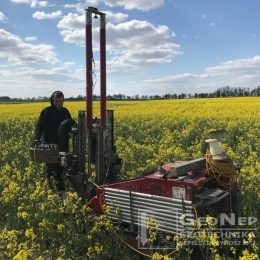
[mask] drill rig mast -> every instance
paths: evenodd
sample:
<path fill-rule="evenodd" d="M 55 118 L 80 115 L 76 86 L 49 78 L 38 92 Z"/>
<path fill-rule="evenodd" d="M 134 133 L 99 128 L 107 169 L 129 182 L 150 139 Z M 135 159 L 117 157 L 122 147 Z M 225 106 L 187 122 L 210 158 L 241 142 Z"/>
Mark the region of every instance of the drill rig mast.
<path fill-rule="evenodd" d="M 87 199 L 90 195 L 86 189 L 87 185 L 87 181 L 91 176 L 95 167 L 95 178 L 94 182 L 98 185 L 108 182 L 117 180 L 117 176 L 119 171 L 121 160 L 116 154 L 116 148 L 114 144 L 114 117 L 113 110 L 106 110 L 106 21 L 105 14 L 92 7 L 88 7 L 86 10 L 86 23 L 85 27 L 86 45 L 86 111 L 79 111 L 78 118 L 78 127 L 72 128 L 73 140 L 73 149 L 72 153 L 68 152 L 60 152 L 61 158 L 61 163 L 65 169 L 65 179 L 70 180 L 67 183 L 83 197 Z M 92 31 L 92 18 L 93 14 L 95 18 L 100 18 L 100 118 L 93 118 L 93 68 Z"/>

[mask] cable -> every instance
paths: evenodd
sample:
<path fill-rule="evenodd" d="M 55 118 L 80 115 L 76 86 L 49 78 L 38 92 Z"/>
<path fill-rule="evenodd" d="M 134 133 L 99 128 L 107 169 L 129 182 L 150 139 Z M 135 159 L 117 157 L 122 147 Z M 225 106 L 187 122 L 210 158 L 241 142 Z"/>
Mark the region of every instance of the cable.
<path fill-rule="evenodd" d="M 213 159 L 210 153 L 206 153 L 205 157 L 206 159 L 206 168 L 208 173 L 211 178 L 215 179 L 220 186 L 227 190 L 232 190 L 233 186 L 236 181 L 236 177 L 237 173 L 236 168 L 232 161 L 228 158 L 225 162 L 221 162 Z"/>
<path fill-rule="evenodd" d="M 123 243 L 128 247 L 137 253 L 146 257 L 151 258 L 152 258 L 152 255 L 149 255 L 144 253 L 139 250 L 138 250 L 125 241 L 114 229 L 113 227 L 112 230 L 114 233 L 119 239 L 122 243 Z"/>
<path fill-rule="evenodd" d="M 36 147 L 35 145 L 33 150 L 34 152 L 34 162 L 37 166 L 36 155 Z"/>
<path fill-rule="evenodd" d="M 113 233 L 119 238 L 122 243 L 123 243 L 132 250 L 137 253 L 141 255 L 146 257 L 151 258 L 153 257 L 153 255 L 149 255 L 144 253 L 139 250 L 138 250 L 132 246 L 127 242 L 116 232 L 114 228 L 112 228 Z M 197 210 L 195 205 L 192 205 L 193 209 L 194 209 L 195 217 L 195 221 L 197 221 L 198 217 Z M 175 249 L 168 254 L 164 255 L 164 256 L 168 256 L 167 257 L 177 252 L 179 250 Z M 194 232 L 194 229 L 189 236 L 183 241 L 183 245 L 193 234 Z M 117 223 L 118 225 L 118 222 L 114 222 Z"/>
<path fill-rule="evenodd" d="M 87 207 L 90 205 L 95 198 L 97 196 L 95 196 L 91 198 L 86 204 Z"/>
<path fill-rule="evenodd" d="M 193 203 L 192 206 L 194 210 L 195 216 L 195 220 L 197 224 L 197 222 L 198 216 L 196 207 Z M 194 231 L 193 229 L 192 233 L 182 242 L 184 243 L 193 235 Z M 174 250 L 168 254 L 164 256 L 169 256 L 178 251 L 177 250 L 176 248 L 175 250 Z"/>
<path fill-rule="evenodd" d="M 93 75 L 92 80 L 92 91 L 93 93 L 96 85 L 96 80 L 97 82 L 96 77 L 96 73 L 95 72 L 96 70 L 95 61 L 93 53 L 93 49 L 92 51 L 92 60 L 94 68 L 92 72 L 92 77 Z M 94 81 L 93 79 L 94 77 Z"/>
<path fill-rule="evenodd" d="M 118 239 L 129 248 L 135 252 L 141 255 L 152 259 L 153 255 L 146 254 L 141 251 L 137 249 L 131 245 L 120 236 L 116 230 L 115 230 L 113 226 L 111 229 Z M 197 221 L 198 217 L 197 210 L 195 205 L 192 205 L 193 209 L 194 209 L 195 217 L 195 221 Z M 102 201 L 101 201 L 105 191 L 104 190 L 100 196 L 99 201 L 99 205 L 102 209 Z M 193 235 L 194 231 L 194 229 L 188 237 L 181 243 L 184 243 Z M 174 250 L 169 253 L 169 254 L 163 256 L 169 256 L 177 252 L 179 250 L 175 249 Z M 88 201 L 87 205 L 88 207 L 91 203 L 96 197 L 95 195 L 90 201 Z M 120 224 L 120 222 L 116 221 L 115 220 L 114 224 Z M 100 186 L 99 187 L 96 183 L 95 185 L 98 189 Z"/>

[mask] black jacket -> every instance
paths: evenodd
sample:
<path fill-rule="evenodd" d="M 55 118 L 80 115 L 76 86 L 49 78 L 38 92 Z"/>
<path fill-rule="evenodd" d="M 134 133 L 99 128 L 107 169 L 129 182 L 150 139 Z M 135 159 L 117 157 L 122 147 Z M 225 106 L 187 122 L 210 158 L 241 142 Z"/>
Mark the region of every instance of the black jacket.
<path fill-rule="evenodd" d="M 42 138 L 43 136 L 43 141 L 47 143 L 54 143 L 58 144 L 58 129 L 61 123 L 62 122 L 67 119 L 71 119 L 71 115 L 70 113 L 66 108 L 62 107 L 59 109 L 55 108 L 55 106 L 49 106 L 42 110 L 38 121 L 36 127 L 35 133 L 34 140 L 38 140 Z"/>

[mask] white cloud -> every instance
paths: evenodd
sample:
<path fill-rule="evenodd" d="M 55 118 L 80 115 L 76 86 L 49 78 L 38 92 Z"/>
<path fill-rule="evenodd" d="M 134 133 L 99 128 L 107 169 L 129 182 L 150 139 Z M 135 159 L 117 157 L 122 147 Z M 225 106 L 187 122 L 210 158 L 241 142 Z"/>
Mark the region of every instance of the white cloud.
<path fill-rule="evenodd" d="M 107 27 L 107 50 L 109 54 L 113 54 L 113 58 L 108 61 L 110 71 L 115 72 L 124 70 L 130 72 L 136 71 L 142 69 L 147 66 L 160 63 L 169 63 L 176 56 L 182 54 L 180 50 L 180 46 L 172 41 L 172 36 L 174 33 L 166 26 L 155 26 L 147 21 L 133 20 L 114 24 L 109 21 L 114 21 L 118 22 L 127 18 L 124 14 L 119 13 L 115 14 L 109 12 Z M 85 39 L 85 34 L 84 30 L 85 19 L 84 15 L 70 13 L 62 18 L 57 25 L 65 42 L 68 42 L 83 46 Z M 99 31 L 98 29 L 99 23 L 93 20 L 93 46 L 95 51 L 98 47 Z"/>
<path fill-rule="evenodd" d="M 254 38 L 256 37 L 256 34 L 254 33 L 252 33 L 248 35 L 251 37 Z"/>
<path fill-rule="evenodd" d="M 73 79 L 75 82 L 75 78 L 73 77 L 73 73 L 68 73 L 69 71 L 68 67 L 64 66 L 59 66 L 61 67 L 56 67 L 48 69 L 35 69 L 31 70 L 27 69 L 21 72 L 21 75 L 29 77 L 40 80 L 48 80 L 64 82 Z"/>
<path fill-rule="evenodd" d="M 17 35 L 12 34 L 8 32 L 3 29 L 0 29 L 0 58 L 6 61 L 10 64 L 38 64 L 36 63 L 42 64 L 43 62 L 47 64 L 58 64 L 59 61 L 54 51 L 54 47 L 52 45 L 42 44 L 31 44 L 23 42 Z"/>
<path fill-rule="evenodd" d="M 74 4 L 66 4 L 65 3 L 64 8 L 71 9 L 75 9 L 80 13 L 84 12 L 84 9 L 88 6 L 97 6 L 100 4 L 104 4 L 109 7 L 121 7 L 125 9 L 126 10 L 136 10 L 147 11 L 158 8 L 164 5 L 165 0 L 141 0 L 143 1 L 133 0 L 129 1 L 123 0 L 108 0 L 110 1 L 104 0 L 79 0 L 79 2 Z M 101 11 L 103 10 L 98 10 Z"/>
<path fill-rule="evenodd" d="M 106 5 L 110 7 L 113 7 L 120 6 L 127 10 L 133 10 L 135 9 L 143 11 L 147 11 L 158 8 L 164 5 L 165 0 L 130 0 L 132 1 L 126 0 L 86 0 L 84 1 L 91 5 L 96 5 L 100 3 L 104 3 Z"/>
<path fill-rule="evenodd" d="M 128 16 L 127 14 L 123 13 L 114 13 L 110 11 L 105 11 L 106 15 L 106 20 L 110 23 L 117 23 L 122 22 L 127 20 Z"/>
<path fill-rule="evenodd" d="M 74 9 L 78 7 L 78 4 L 65 4 L 64 7 L 65 8 L 69 9 L 70 8 Z"/>
<path fill-rule="evenodd" d="M 29 42 L 33 42 L 37 41 L 37 37 L 27 37 L 26 36 L 25 41 Z"/>
<path fill-rule="evenodd" d="M 79 42 L 78 34 L 80 33 L 81 34 L 80 30 L 84 30 L 85 26 L 85 13 L 81 14 L 73 13 L 69 13 L 60 20 L 58 24 L 58 28 L 61 29 L 61 33 L 64 37 L 65 41 L 74 43 L 80 45 L 82 45 L 84 41 L 85 34 L 83 33 L 81 38 Z M 125 21 L 128 17 L 128 15 L 123 13 L 114 13 L 110 11 L 106 11 L 106 19 L 107 23 L 117 23 Z M 94 22 L 97 20 L 93 19 L 93 27 L 97 26 L 98 22 Z M 78 36 L 77 37 L 76 39 L 74 39 L 74 34 Z M 73 35 L 69 35 L 72 33 Z"/>
<path fill-rule="evenodd" d="M 19 4 L 31 4 L 32 0 L 11 0 L 12 3 Z"/>
<path fill-rule="evenodd" d="M 66 97 L 78 95 L 79 94 L 84 95 L 84 88 L 82 88 L 82 82 L 84 79 L 84 73 L 79 73 L 71 71 L 69 68 L 72 64 L 71 65 L 69 61 L 68 64 L 64 64 L 58 67 L 51 68 L 47 69 L 35 69 L 31 67 L 21 66 L 12 66 L 6 67 L 0 70 L 0 75 L 1 79 L 0 84 L 0 93 L 7 96 L 14 97 L 33 97 L 50 95 L 54 91 L 61 88 Z"/>
<path fill-rule="evenodd" d="M 4 22 L 8 20 L 8 18 L 3 14 L 5 13 L 0 12 L 0 22 Z"/>
<path fill-rule="evenodd" d="M 46 13 L 42 11 L 37 11 L 33 14 L 33 18 L 40 20 L 49 19 L 54 19 L 58 18 L 62 16 L 62 13 L 59 9 L 58 11 L 50 13 Z"/>
<path fill-rule="evenodd" d="M 78 12 L 77 13 L 81 14 L 85 14 L 86 5 L 87 6 L 90 4 L 82 2 L 78 2 L 74 4 L 65 4 L 64 7 L 66 9 L 74 9 Z"/>
<path fill-rule="evenodd" d="M 33 8 L 40 7 L 44 7 L 53 6 L 55 5 L 51 5 L 47 2 L 49 1 L 44 1 L 32 0 L 31 7 L 35 7 Z"/>
<path fill-rule="evenodd" d="M 75 31 L 81 29 L 83 29 L 85 25 L 85 15 L 80 15 L 75 13 L 69 13 L 60 20 L 58 24 L 58 28 L 65 31 L 67 30 L 70 31 Z M 85 35 L 81 36 L 84 37 L 84 36 Z"/>
<path fill-rule="evenodd" d="M 210 25 L 212 27 L 216 26 L 215 25 L 215 22 L 211 22 Z"/>
<path fill-rule="evenodd" d="M 260 70 L 260 56 L 255 56 L 255 57 L 248 59 L 241 59 L 228 61 L 224 62 L 217 66 L 206 68 L 205 67 L 205 71 L 206 75 L 211 76 L 227 74 L 231 74 L 238 73 L 247 74 L 252 71 Z"/>
<path fill-rule="evenodd" d="M 187 93 L 204 92 L 208 92 L 213 91 L 220 87 L 228 85 L 232 87 L 240 87 L 244 86 L 253 88 L 259 85 L 260 77 L 260 56 L 254 56 L 256 57 L 245 59 L 241 59 L 223 62 L 217 66 L 205 68 L 202 74 L 195 74 L 187 73 L 176 75 L 171 75 L 164 77 L 156 79 L 150 80 L 146 80 L 144 83 L 155 92 L 157 87 L 157 94 L 163 89 L 164 93 L 170 92 L 171 93 Z"/>
<path fill-rule="evenodd" d="M 197 76 L 189 73 L 186 73 L 182 74 L 170 76 L 167 76 L 159 79 L 151 80 L 146 80 L 145 83 L 157 83 L 164 84 L 164 83 L 168 84 L 169 82 L 171 83 L 179 81 L 185 81 L 189 80 L 190 82 L 190 80 L 198 78 L 198 76 Z"/>
<path fill-rule="evenodd" d="M 34 0 L 12 0 L 10 1 L 16 4 L 26 4 L 31 5 L 29 6 L 33 8 L 40 7 L 44 7 L 55 6 L 52 4 L 53 5 L 49 4 L 49 2 L 48 1 Z"/>
<path fill-rule="evenodd" d="M 76 65 L 75 62 L 66 62 L 62 65 L 65 65 L 63 66 L 67 68 L 74 67 Z"/>
<path fill-rule="evenodd" d="M 157 26 L 157 27 L 146 21 L 133 20 L 115 25 L 109 23 L 107 27 L 108 31 L 108 42 L 107 49 L 116 56 L 113 59 L 115 65 L 118 63 L 125 64 L 127 68 L 136 70 L 143 69 L 147 66 L 162 63 L 168 63 L 176 56 L 181 54 L 180 47 L 179 45 L 172 42 L 172 33 L 167 26 Z M 120 66 L 114 66 L 120 71 Z"/>

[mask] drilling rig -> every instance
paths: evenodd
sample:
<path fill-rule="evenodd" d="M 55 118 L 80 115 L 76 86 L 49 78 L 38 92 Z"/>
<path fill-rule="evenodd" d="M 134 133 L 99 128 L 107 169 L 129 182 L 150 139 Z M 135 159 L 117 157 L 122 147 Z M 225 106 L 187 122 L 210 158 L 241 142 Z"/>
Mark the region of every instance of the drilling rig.
<path fill-rule="evenodd" d="M 159 231 L 173 234 L 182 234 L 187 230 L 192 229 L 192 221 L 196 213 L 201 216 L 210 215 L 216 215 L 220 212 L 230 213 L 239 211 L 238 189 L 235 177 L 236 167 L 222 151 L 220 140 L 212 138 L 206 141 L 211 145 L 210 153 L 207 158 L 199 158 L 189 161 L 178 161 L 162 164 L 156 169 L 144 173 L 141 177 L 129 180 L 119 180 L 121 159 L 116 152 L 114 133 L 114 115 L 113 110 L 106 110 L 106 14 L 93 7 L 87 7 L 86 12 L 86 23 L 85 27 L 86 37 L 86 110 L 78 112 L 78 123 L 68 130 L 72 136 L 70 146 L 66 122 L 59 128 L 59 135 L 62 140 L 58 146 L 54 144 L 42 144 L 30 149 L 32 159 L 37 162 L 55 163 L 60 162 L 64 169 L 64 176 L 67 190 L 75 190 L 86 201 L 92 198 L 90 205 L 96 214 L 103 214 L 105 207 L 109 207 L 108 217 L 114 220 L 118 220 L 132 227 L 142 226 L 142 216 L 151 215 L 160 221 Z M 93 118 L 93 79 L 92 22 L 92 17 L 100 19 L 100 118 Z M 222 165 L 225 173 L 221 172 L 215 165 Z M 186 223 L 180 220 L 184 214 L 186 218 Z M 90 182 L 89 180 L 94 173 L 94 179 Z"/>

